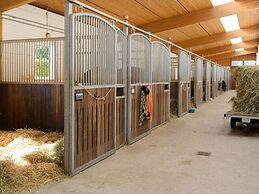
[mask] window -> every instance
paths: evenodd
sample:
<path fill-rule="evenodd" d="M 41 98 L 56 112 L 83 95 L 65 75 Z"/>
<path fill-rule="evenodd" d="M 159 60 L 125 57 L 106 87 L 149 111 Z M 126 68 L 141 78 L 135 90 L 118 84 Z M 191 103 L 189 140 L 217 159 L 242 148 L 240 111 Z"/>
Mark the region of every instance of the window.
<path fill-rule="evenodd" d="M 244 66 L 255 66 L 255 61 L 251 60 L 246 60 L 248 61 L 244 61 Z"/>
<path fill-rule="evenodd" d="M 243 61 L 232 61 L 231 67 L 232 66 L 243 66 Z"/>
<path fill-rule="evenodd" d="M 47 45 L 49 46 L 43 45 L 37 45 L 35 48 L 35 79 L 38 80 L 54 80 L 55 76 L 54 75 L 54 47 Z"/>

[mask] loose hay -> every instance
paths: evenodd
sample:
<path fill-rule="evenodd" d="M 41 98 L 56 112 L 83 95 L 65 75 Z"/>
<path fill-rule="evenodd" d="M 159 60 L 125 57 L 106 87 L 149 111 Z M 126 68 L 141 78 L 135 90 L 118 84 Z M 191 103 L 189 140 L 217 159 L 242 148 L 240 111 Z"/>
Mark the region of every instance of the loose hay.
<path fill-rule="evenodd" d="M 62 179 L 64 176 L 63 168 L 64 150 L 64 142 L 62 133 L 46 133 L 37 131 L 29 130 L 18 130 L 14 132 L 0 132 L 0 193 L 18 193 L 25 190 L 30 190 L 41 185 L 53 180 L 56 181 Z"/>
<path fill-rule="evenodd" d="M 259 67 L 240 67 L 235 71 L 235 75 L 234 76 L 236 80 L 236 86 L 237 96 L 232 99 L 233 103 L 233 111 L 236 112 L 247 114 L 255 115 L 259 115 Z"/>

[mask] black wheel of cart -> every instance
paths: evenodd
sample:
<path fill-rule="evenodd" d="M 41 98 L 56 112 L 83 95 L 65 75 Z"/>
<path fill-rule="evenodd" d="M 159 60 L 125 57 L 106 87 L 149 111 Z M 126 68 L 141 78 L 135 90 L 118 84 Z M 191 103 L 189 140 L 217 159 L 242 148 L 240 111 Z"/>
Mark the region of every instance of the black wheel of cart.
<path fill-rule="evenodd" d="M 244 124 L 244 132 L 245 136 L 248 136 L 250 131 L 250 125 L 248 124 Z"/>
<path fill-rule="evenodd" d="M 236 126 L 236 119 L 235 118 L 231 118 L 230 121 L 231 128 L 234 129 Z"/>

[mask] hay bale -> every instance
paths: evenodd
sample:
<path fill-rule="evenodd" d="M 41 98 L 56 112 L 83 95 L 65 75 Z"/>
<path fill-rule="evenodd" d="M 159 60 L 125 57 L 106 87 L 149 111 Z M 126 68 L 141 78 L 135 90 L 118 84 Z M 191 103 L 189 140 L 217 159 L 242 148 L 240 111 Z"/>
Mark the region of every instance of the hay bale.
<path fill-rule="evenodd" d="M 233 103 L 233 111 L 236 112 L 253 115 L 259 115 L 259 67 L 253 66 L 255 67 L 241 67 L 236 69 L 234 77 L 236 78 L 236 86 L 237 96 L 232 99 Z"/>

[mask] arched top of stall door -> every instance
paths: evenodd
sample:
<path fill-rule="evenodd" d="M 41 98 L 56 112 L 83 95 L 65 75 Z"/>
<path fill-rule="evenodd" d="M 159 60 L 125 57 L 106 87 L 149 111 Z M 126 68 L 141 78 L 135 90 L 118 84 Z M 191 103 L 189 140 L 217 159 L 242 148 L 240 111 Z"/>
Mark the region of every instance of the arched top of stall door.
<path fill-rule="evenodd" d="M 130 61 L 130 74 L 131 84 L 149 84 L 152 82 L 151 77 L 151 42 L 148 37 L 140 33 L 136 33 L 129 35 L 129 43 L 130 53 L 129 57 Z"/>
<path fill-rule="evenodd" d="M 211 73 L 212 77 L 212 81 L 216 81 L 217 79 L 217 65 L 214 63 L 212 63 L 212 69 Z"/>
<path fill-rule="evenodd" d="M 179 75 L 179 81 L 191 81 L 191 66 L 190 55 L 184 51 L 180 50 L 179 51 L 178 57 L 178 61 L 179 71 L 178 69 Z"/>
<path fill-rule="evenodd" d="M 114 25 L 102 18 L 96 15 L 83 13 L 72 14 L 72 24 L 71 22 L 72 30 L 72 60 L 74 67 L 74 78 L 75 86 L 94 87 L 107 86 L 116 85 L 116 39 L 117 31 Z"/>
<path fill-rule="evenodd" d="M 221 72 L 220 65 L 217 64 L 217 69 L 216 67 L 217 71 L 217 81 L 220 81 L 221 77 Z"/>
<path fill-rule="evenodd" d="M 203 81 L 203 61 L 202 59 L 197 57 L 196 59 L 195 57 L 195 73 L 194 75 L 195 81 Z"/>
<path fill-rule="evenodd" d="M 210 81 L 211 79 L 211 62 L 207 61 L 206 62 L 206 81 Z"/>
<path fill-rule="evenodd" d="M 164 44 L 158 41 L 154 41 L 153 43 L 152 41 L 152 81 L 153 83 L 164 82 L 169 82 L 169 78 L 170 58 L 170 51 L 168 47 Z"/>
<path fill-rule="evenodd" d="M 97 23 L 101 24 L 100 23 L 104 24 L 108 26 L 115 31 L 118 30 L 115 25 L 101 17 L 97 15 L 89 13 L 76 13 L 71 15 L 74 17 L 74 22 L 75 20 L 75 19 L 80 18 L 80 19 L 82 18 L 87 19 L 85 18 L 92 19 L 92 24 L 94 27 L 94 24 L 99 24 Z M 86 23 L 88 21 L 86 20 L 81 20 L 81 21 Z M 98 26 L 101 27 L 103 26 Z"/>

